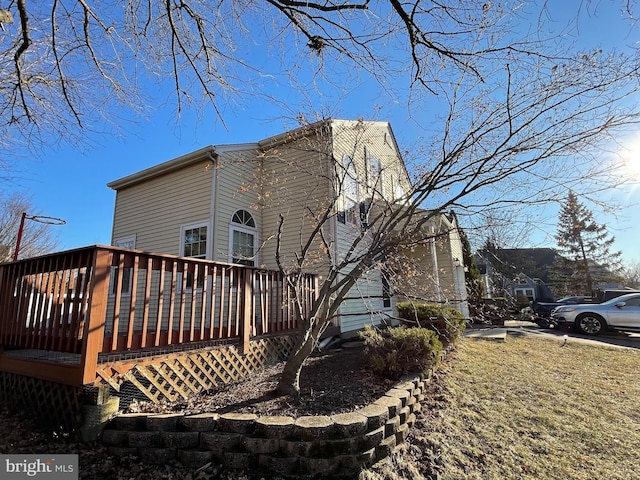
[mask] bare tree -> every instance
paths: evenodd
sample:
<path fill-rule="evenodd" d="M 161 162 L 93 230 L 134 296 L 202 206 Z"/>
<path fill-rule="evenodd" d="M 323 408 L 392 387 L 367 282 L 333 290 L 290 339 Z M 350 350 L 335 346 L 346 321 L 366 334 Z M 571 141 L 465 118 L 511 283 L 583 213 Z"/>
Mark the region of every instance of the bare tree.
<path fill-rule="evenodd" d="M 300 307 L 303 303 L 302 273 L 321 261 L 327 267 L 309 314 L 299 307 L 302 323 L 299 339 L 279 386 L 281 392 L 296 393 L 301 366 L 344 300 L 363 277 L 398 252 L 435 239 L 429 225 L 434 218 L 454 207 L 463 216 L 518 204 L 534 205 L 562 197 L 570 187 L 596 192 L 617 182 L 614 160 L 598 157 L 606 140 L 639 122 L 636 98 L 640 77 L 640 60 L 637 53 L 575 50 L 562 35 L 544 37 L 546 1 L 528 30 L 519 21 L 528 17 L 520 2 L 357 2 L 302 2 L 291 0 L 212 2 L 203 0 L 123 1 L 119 6 L 85 0 L 54 0 L 49 4 L 18 0 L 9 8 L 16 21 L 1 37 L 0 68 L 3 75 L 0 118 L 5 141 L 11 134 L 33 142 L 35 133 L 68 131 L 92 125 L 119 104 L 137 106 L 136 83 L 149 78 L 139 66 L 161 79 L 171 79 L 179 113 L 185 104 L 207 102 L 220 112 L 229 101 L 245 94 L 258 95 L 269 78 L 311 78 L 306 86 L 330 85 L 336 69 L 375 79 L 392 97 L 400 90 L 408 90 L 408 104 L 416 122 L 423 123 L 420 113 L 437 100 L 440 116 L 424 130 L 427 137 L 407 158 L 412 181 L 397 198 L 371 187 L 362 214 L 367 220 L 349 236 L 350 248 L 335 256 L 325 231 L 334 217 L 344 211 L 345 188 L 350 186 L 348 166 L 335 159 L 323 177 L 335 187 L 334 196 L 307 208 L 305 220 L 313 228 L 302 230 L 283 214 L 274 237 L 280 246 L 287 235 L 300 237 L 297 250 L 286 263 L 283 248 L 276 248 L 280 268 L 288 274 Z M 320 144 L 317 151 L 331 159 L 331 150 Z M 264 55 L 249 55 L 258 48 Z"/>
<path fill-rule="evenodd" d="M 637 260 L 629 263 L 624 266 L 622 276 L 626 286 L 638 289 L 640 288 L 640 261 Z"/>
<path fill-rule="evenodd" d="M 270 79 L 303 89 L 332 87 L 336 71 L 341 71 L 338 87 L 360 76 L 375 79 L 394 100 L 402 89 L 413 91 L 409 104 L 419 112 L 433 93 L 459 102 L 468 89 L 482 88 L 490 96 L 495 73 L 512 68 L 514 74 L 508 77 L 514 89 L 517 84 L 516 69 L 521 62 L 563 72 L 563 65 L 581 58 L 568 53 L 565 37 L 545 38 L 521 28 L 520 22 L 540 15 L 530 28 L 540 32 L 545 30 L 546 3 L 529 5 L 531 16 L 524 14 L 521 2 L 411 2 L 387 1 L 301 2 L 293 0 L 245 0 L 230 2 L 191 0 L 98 2 L 87 0 L 55 0 L 48 2 L 10 1 L 0 17 L 0 74 L 0 122 L 3 142 L 36 143 L 52 133 L 74 141 L 83 129 L 104 129 L 105 120 L 116 126 L 125 118 L 144 109 L 145 98 L 156 85 L 172 85 L 178 115 L 186 105 L 212 105 L 223 122 L 222 109 L 244 99 L 248 102 L 263 92 L 269 96 Z M 595 68 L 599 59 L 584 51 L 583 74 Z M 451 91 L 451 84 L 464 77 L 465 85 Z M 635 14 L 627 3 L 630 22 Z M 631 59 L 618 58 L 616 63 L 623 64 Z M 150 89 L 138 88 L 152 83 Z"/>
<path fill-rule="evenodd" d="M 22 193 L 17 193 L 0 198 L 0 262 L 11 261 L 17 241 L 18 233 L 23 213 L 27 213 L 31 216 L 40 214 L 33 206 L 28 196 Z M 51 229 L 51 225 L 39 222 L 25 221 L 20 246 L 20 258 L 27 258 L 40 255 L 54 251 L 58 244 L 54 234 Z"/>

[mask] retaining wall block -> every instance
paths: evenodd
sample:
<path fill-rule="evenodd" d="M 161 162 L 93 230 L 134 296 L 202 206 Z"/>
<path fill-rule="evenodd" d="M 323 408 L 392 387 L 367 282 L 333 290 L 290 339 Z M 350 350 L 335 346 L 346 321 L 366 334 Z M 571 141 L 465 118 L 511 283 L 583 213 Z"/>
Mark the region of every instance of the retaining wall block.
<path fill-rule="evenodd" d="M 129 431 L 128 434 L 128 445 L 131 447 L 162 447 L 162 440 L 161 435 L 159 431 Z"/>
<path fill-rule="evenodd" d="M 422 410 L 422 405 L 420 402 L 416 402 L 416 403 L 410 406 L 412 413 L 418 412 Z"/>
<path fill-rule="evenodd" d="M 102 391 L 105 389 L 98 389 L 98 405 L 81 405 L 82 417 L 81 422 L 76 431 L 76 437 L 82 442 L 92 442 L 98 440 L 102 434 L 110 418 L 118 412 L 120 399 L 117 397 L 108 398 L 108 389 L 106 394 Z"/>
<path fill-rule="evenodd" d="M 401 424 L 395 434 L 396 438 L 396 444 L 400 444 L 403 443 L 408 436 L 409 432 L 409 425 L 405 423 L 406 424 Z"/>
<path fill-rule="evenodd" d="M 385 437 L 385 428 L 383 425 L 375 430 L 366 433 L 360 440 L 359 450 L 368 450 L 373 448 L 381 442 Z"/>
<path fill-rule="evenodd" d="M 385 425 L 385 437 L 388 437 L 395 434 L 398 429 L 400 425 L 400 417 L 396 416 L 387 421 Z"/>
<path fill-rule="evenodd" d="M 146 430 L 171 431 L 176 431 L 179 419 L 180 419 L 185 415 L 181 414 L 172 413 L 170 414 L 159 414 L 149 415 L 146 419 Z"/>
<path fill-rule="evenodd" d="M 176 449 L 172 448 L 139 448 L 139 456 L 141 460 L 145 463 L 158 465 L 160 464 L 164 464 L 176 458 Z"/>
<path fill-rule="evenodd" d="M 280 457 L 264 454 L 260 454 L 258 460 L 259 467 L 264 471 L 272 472 L 279 475 L 288 476 L 297 472 L 299 468 L 299 457 Z"/>
<path fill-rule="evenodd" d="M 330 416 L 334 424 L 334 432 L 337 437 L 352 437 L 366 433 L 368 422 L 368 418 L 357 412 L 352 412 Z"/>
<path fill-rule="evenodd" d="M 131 431 L 137 430 L 141 431 L 145 429 L 146 423 L 146 419 L 149 414 L 143 413 L 129 413 L 127 414 L 123 414 L 116 416 L 114 420 L 115 429 Z"/>
<path fill-rule="evenodd" d="M 253 433 L 255 426 L 255 422 L 258 418 L 258 416 L 254 414 L 236 413 L 227 413 L 220 415 L 218 421 L 218 425 L 221 431 L 236 433 Z"/>
<path fill-rule="evenodd" d="M 314 442 L 297 440 L 279 439 L 280 446 L 280 450 L 284 456 L 291 457 L 310 456 L 313 448 L 314 448 Z"/>
<path fill-rule="evenodd" d="M 409 392 L 411 394 L 413 394 L 416 388 L 416 381 L 407 380 L 403 381 L 402 381 L 394 386 L 393 388 L 398 389 L 405 390 Z"/>
<path fill-rule="evenodd" d="M 378 404 L 371 404 L 355 412 L 368 418 L 367 430 L 371 431 L 385 425 L 386 422 L 389 418 L 389 410 L 387 406 Z"/>
<path fill-rule="evenodd" d="M 112 446 L 108 448 L 108 452 L 112 455 L 120 457 L 129 456 L 138 456 L 138 449 L 133 447 L 124 447 Z"/>
<path fill-rule="evenodd" d="M 376 458 L 378 460 L 380 460 L 390 456 L 394 449 L 397 444 L 397 440 L 395 434 L 382 440 L 379 445 L 375 446 Z"/>
<path fill-rule="evenodd" d="M 184 449 L 194 448 L 199 446 L 200 432 L 161 432 L 161 436 L 165 447 Z"/>
<path fill-rule="evenodd" d="M 403 424 L 407 422 L 408 418 L 411 413 L 411 411 L 410 407 L 406 406 L 400 410 L 399 415 L 400 423 Z"/>
<path fill-rule="evenodd" d="M 334 424 L 330 417 L 326 416 L 304 416 L 297 419 L 294 424 L 294 429 L 293 433 L 294 437 L 303 440 L 311 440 L 319 438 L 328 438 L 333 436 L 334 432 Z"/>
<path fill-rule="evenodd" d="M 102 442 L 109 446 L 128 447 L 128 438 L 129 432 L 127 431 L 112 429 L 106 429 L 103 433 L 102 438 Z"/>
<path fill-rule="evenodd" d="M 225 467 L 237 470 L 247 470 L 257 466 L 258 460 L 258 455 L 253 453 L 241 452 L 236 452 L 226 451 L 223 455 L 223 460 Z"/>
<path fill-rule="evenodd" d="M 385 395 L 374 402 L 374 404 L 386 406 L 389 411 L 389 418 L 393 418 L 393 417 L 397 416 L 399 409 L 402 408 L 402 402 L 399 398 L 391 397 Z"/>
<path fill-rule="evenodd" d="M 204 413 L 200 414 L 184 416 L 178 420 L 178 426 L 187 430 L 191 431 L 204 432 L 216 430 L 219 414 L 213 413 Z"/>
<path fill-rule="evenodd" d="M 286 438 L 292 435 L 293 433 L 295 421 L 292 417 L 286 416 L 265 416 L 257 419 L 255 423 L 255 433 L 256 435 L 268 438 Z"/>
<path fill-rule="evenodd" d="M 409 407 L 417 402 L 416 397 L 414 396 L 410 396 L 407 400 L 406 404 L 405 406 Z"/>
<path fill-rule="evenodd" d="M 236 448 L 241 445 L 242 434 L 238 434 L 221 432 L 202 432 L 200 435 L 200 449 L 212 451 L 215 457 L 221 460 L 223 451 L 231 450 Z"/>
<path fill-rule="evenodd" d="M 320 473 L 325 477 L 331 477 L 333 473 L 339 469 L 339 463 L 333 458 L 320 458 L 300 457 L 299 464 L 300 473 L 305 473 L 313 475 Z"/>
<path fill-rule="evenodd" d="M 412 413 L 413 414 L 410 414 L 407 420 L 407 425 L 411 426 L 410 427 L 414 425 L 416 421 L 416 415 Z"/>
<path fill-rule="evenodd" d="M 276 438 L 252 437 L 244 436 L 241 443 L 246 450 L 251 453 L 260 454 L 275 453 L 279 451 L 280 447 L 280 439 Z"/>
<path fill-rule="evenodd" d="M 349 438 L 333 439 L 320 442 L 322 453 L 319 455 L 311 455 L 314 456 L 336 457 L 342 455 L 354 454 L 358 452 L 358 448 L 360 443 L 360 437 L 351 437 Z"/>
<path fill-rule="evenodd" d="M 211 459 L 213 455 L 211 451 L 194 450 L 186 449 L 178 449 L 177 452 L 177 459 L 184 465 L 188 467 L 194 468 L 198 468 L 208 463 Z"/>
<path fill-rule="evenodd" d="M 375 447 L 364 452 L 353 454 L 340 456 L 336 458 L 340 465 L 340 473 L 344 475 L 348 475 L 353 478 L 357 478 L 357 474 L 365 467 L 369 466 L 375 462 Z"/>
<path fill-rule="evenodd" d="M 393 388 L 388 391 L 387 391 L 385 395 L 389 397 L 396 398 L 400 399 L 401 401 L 402 407 L 406 406 L 408 400 L 411 395 L 409 391 L 403 389 Z"/>

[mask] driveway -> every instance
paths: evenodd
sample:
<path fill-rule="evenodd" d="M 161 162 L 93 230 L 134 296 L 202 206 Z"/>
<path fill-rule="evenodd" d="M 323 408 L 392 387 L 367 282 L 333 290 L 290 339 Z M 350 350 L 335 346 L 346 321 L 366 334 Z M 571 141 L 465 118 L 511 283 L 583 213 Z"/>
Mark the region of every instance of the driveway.
<path fill-rule="evenodd" d="M 533 323 L 527 322 L 506 321 L 505 328 L 508 334 L 520 334 L 546 336 L 552 338 L 557 338 L 559 342 L 564 342 L 564 336 L 567 335 L 567 342 L 576 342 L 588 344 L 605 345 L 616 347 L 640 349 L 640 333 L 609 331 L 596 336 L 585 335 L 577 332 L 572 329 L 564 328 L 556 330 L 554 329 L 542 329 Z"/>

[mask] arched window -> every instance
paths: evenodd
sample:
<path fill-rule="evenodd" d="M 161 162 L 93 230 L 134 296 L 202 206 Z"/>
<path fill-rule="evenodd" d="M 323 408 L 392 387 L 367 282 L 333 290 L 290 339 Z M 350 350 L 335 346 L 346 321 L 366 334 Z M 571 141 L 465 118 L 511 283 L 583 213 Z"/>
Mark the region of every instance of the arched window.
<path fill-rule="evenodd" d="M 230 262 L 250 266 L 255 266 L 255 261 L 257 238 L 257 232 L 255 220 L 251 214 L 245 210 L 237 210 L 232 217 L 230 227 Z"/>

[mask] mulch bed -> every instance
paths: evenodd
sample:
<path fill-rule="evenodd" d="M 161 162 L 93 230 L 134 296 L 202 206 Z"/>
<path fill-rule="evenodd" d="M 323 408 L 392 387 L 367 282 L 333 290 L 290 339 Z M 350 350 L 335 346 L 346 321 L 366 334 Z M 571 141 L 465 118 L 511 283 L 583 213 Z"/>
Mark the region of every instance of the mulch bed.
<path fill-rule="evenodd" d="M 159 404 L 143 403 L 132 403 L 129 407 L 128 412 L 153 412 L 157 413 L 180 412 L 187 414 L 236 412 L 241 413 L 251 413 L 264 416 L 281 415 L 296 417 L 310 415 L 329 415 L 354 411 L 371 403 L 382 396 L 396 382 L 378 377 L 372 371 L 365 356 L 363 346 L 357 344 L 349 348 L 339 348 L 326 352 L 315 354 L 306 361 L 301 374 L 300 381 L 301 393 L 298 399 L 285 396 L 277 396 L 275 390 L 284 362 L 260 370 L 239 381 L 227 384 L 184 400 Z"/>

